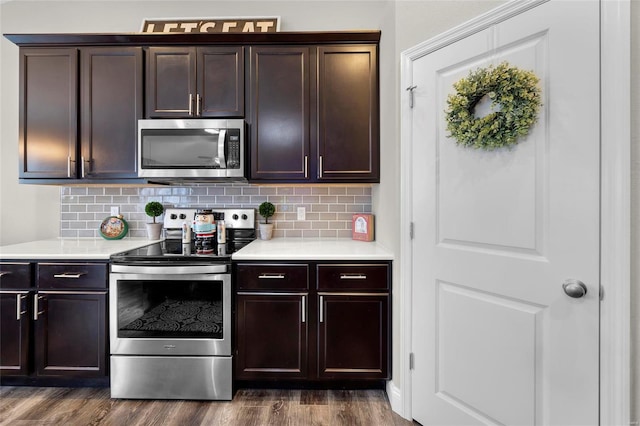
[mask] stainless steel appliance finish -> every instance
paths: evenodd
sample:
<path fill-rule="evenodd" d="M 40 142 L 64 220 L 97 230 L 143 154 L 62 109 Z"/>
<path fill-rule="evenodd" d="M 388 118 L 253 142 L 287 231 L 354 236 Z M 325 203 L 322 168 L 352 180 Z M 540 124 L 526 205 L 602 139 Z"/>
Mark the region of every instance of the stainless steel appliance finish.
<path fill-rule="evenodd" d="M 112 358 L 116 355 L 197 355 L 201 356 L 214 355 L 231 356 L 231 283 L 230 266 L 226 265 L 142 266 L 113 264 L 111 268 L 110 281 L 110 341 Z M 169 282 L 175 285 L 193 286 L 197 283 L 203 286 L 210 285 L 221 286 L 223 314 L 222 321 L 222 338 L 183 336 L 178 333 L 166 333 L 162 336 L 154 337 L 157 333 L 140 333 L 124 334 L 121 328 L 127 325 L 121 319 L 131 316 L 133 309 L 140 309 L 139 316 L 144 313 L 141 308 L 135 307 L 123 300 L 125 293 L 135 291 L 125 286 L 145 286 L 139 290 L 150 293 L 159 291 L 153 288 L 154 283 L 163 284 Z M 223 273 L 216 273 L 220 268 L 224 269 Z M 142 300 L 143 304 L 149 303 Z"/>
<path fill-rule="evenodd" d="M 197 254 L 192 243 L 182 244 L 182 224 L 191 224 L 197 209 L 170 209 L 165 212 L 165 233 L 168 238 L 159 243 L 111 256 L 110 291 L 109 296 L 111 360 L 111 397 L 116 398 L 191 399 L 232 399 L 232 355 L 231 252 L 255 239 L 255 209 L 213 209 L 219 219 L 227 224 L 227 242 L 217 246 L 213 253 Z"/>
<path fill-rule="evenodd" d="M 205 400 L 232 400 L 232 356 L 198 357 L 187 356 L 183 357 L 143 356 L 111 357 L 111 398 L 141 399 L 182 399 Z"/>
<path fill-rule="evenodd" d="M 207 179 L 224 179 L 245 180 L 244 143 L 245 126 L 243 119 L 143 119 L 138 121 L 138 176 L 144 178 L 158 178 L 155 180 L 182 179 L 190 180 Z"/>

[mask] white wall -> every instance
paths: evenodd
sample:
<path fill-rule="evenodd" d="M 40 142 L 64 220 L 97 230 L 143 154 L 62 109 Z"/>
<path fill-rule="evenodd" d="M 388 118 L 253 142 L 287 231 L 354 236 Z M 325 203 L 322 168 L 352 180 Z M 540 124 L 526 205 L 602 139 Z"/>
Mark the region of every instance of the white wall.
<path fill-rule="evenodd" d="M 36 240 L 58 236 L 59 231 L 60 207 L 60 190 L 56 187 L 31 186 L 27 188 L 18 184 L 18 80 L 18 68 L 17 51 L 10 42 L 3 38 L 0 42 L 0 186 L 0 246 L 19 242 Z M 0 7 L 0 33 L 5 33 L 5 27 L 3 23 L 5 16 Z"/>
<path fill-rule="evenodd" d="M 631 0 L 631 118 L 631 143 L 632 147 L 631 164 L 632 175 L 631 190 L 631 201 L 632 205 L 631 218 L 631 298 L 632 370 L 631 420 L 640 425 L 640 2 Z"/>

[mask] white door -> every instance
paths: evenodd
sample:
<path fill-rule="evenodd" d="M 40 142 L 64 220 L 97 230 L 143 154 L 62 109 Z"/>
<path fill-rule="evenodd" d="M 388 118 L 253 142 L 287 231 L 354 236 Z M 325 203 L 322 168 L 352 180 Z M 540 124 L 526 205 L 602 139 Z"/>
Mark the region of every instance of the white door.
<path fill-rule="evenodd" d="M 412 247 L 412 350 L 415 359 L 412 374 L 412 416 L 423 425 L 503 424 L 508 425 L 583 425 L 598 424 L 599 230 L 599 3 L 595 1 L 549 1 L 413 61 L 414 107 L 409 111 L 412 131 L 411 210 L 414 232 Z M 453 91 L 452 84 L 477 68 L 504 62 L 534 72 L 540 78 L 543 100 L 537 125 L 515 148 L 489 152 L 459 147 L 447 135 L 444 118 L 447 95 Z M 588 291 L 583 298 L 568 297 L 561 285 L 570 278 L 584 282 Z"/>

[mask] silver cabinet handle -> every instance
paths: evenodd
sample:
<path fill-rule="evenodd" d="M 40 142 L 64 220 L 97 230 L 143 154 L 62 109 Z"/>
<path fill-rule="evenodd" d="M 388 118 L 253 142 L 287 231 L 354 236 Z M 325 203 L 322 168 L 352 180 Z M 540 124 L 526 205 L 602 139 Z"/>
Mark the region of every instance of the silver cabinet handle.
<path fill-rule="evenodd" d="M 363 274 L 340 274 L 340 279 L 342 280 L 346 280 L 350 279 L 359 280 L 367 279 L 367 275 Z"/>
<path fill-rule="evenodd" d="M 71 156 L 68 156 L 67 167 L 67 177 L 71 178 Z"/>
<path fill-rule="evenodd" d="M 302 323 L 305 323 L 306 321 L 306 296 L 304 295 L 302 295 L 301 304 L 301 309 Z"/>
<path fill-rule="evenodd" d="M 323 176 L 323 157 L 321 154 L 319 157 L 319 168 L 318 172 L 319 174 L 319 178 L 322 178 Z"/>
<path fill-rule="evenodd" d="M 258 276 L 259 279 L 284 279 L 286 275 L 287 274 L 279 273 L 274 273 L 276 274 L 270 273 L 263 273 Z"/>
<path fill-rule="evenodd" d="M 196 116 L 200 116 L 201 114 L 201 103 L 202 99 L 200 95 L 198 93 L 196 96 Z"/>
<path fill-rule="evenodd" d="M 38 300 L 46 298 L 44 296 L 34 295 L 34 315 L 33 319 L 36 320 L 38 320 L 38 316 L 39 314 L 43 314 L 46 311 L 39 311 L 39 304 Z"/>
<path fill-rule="evenodd" d="M 304 177 L 307 178 L 308 178 L 308 157 L 306 154 L 304 157 Z"/>
<path fill-rule="evenodd" d="M 81 156 L 81 177 L 84 178 L 85 176 L 85 167 L 84 165 L 85 161 L 84 156 Z"/>
<path fill-rule="evenodd" d="M 16 318 L 19 322 L 23 313 L 24 314 L 28 311 L 22 311 L 21 307 L 22 305 L 22 300 L 26 298 L 26 295 L 18 293 L 17 295 L 16 293 Z"/>
<path fill-rule="evenodd" d="M 74 279 L 78 279 L 83 276 L 88 274 L 86 273 L 88 272 L 73 273 L 67 272 L 65 272 L 61 274 L 54 274 L 53 277 L 56 278 Z"/>
<path fill-rule="evenodd" d="M 10 275 L 11 273 L 11 271 L 4 271 L 0 272 L 0 277 L 2 277 L 6 275 Z"/>
<path fill-rule="evenodd" d="M 189 107 L 188 112 L 189 116 L 192 116 L 193 114 L 193 106 L 192 108 L 193 102 L 193 96 L 190 92 L 189 97 Z"/>
<path fill-rule="evenodd" d="M 320 304 L 319 309 L 319 322 L 322 323 L 323 323 L 323 301 L 324 297 L 322 296 L 320 296 L 319 300 Z"/>
<path fill-rule="evenodd" d="M 81 164 L 81 175 L 83 179 L 85 176 L 85 163 L 87 164 L 87 168 L 89 171 L 90 174 L 90 170 L 91 160 L 89 159 L 85 159 L 83 155 L 81 158 L 82 163 Z"/>

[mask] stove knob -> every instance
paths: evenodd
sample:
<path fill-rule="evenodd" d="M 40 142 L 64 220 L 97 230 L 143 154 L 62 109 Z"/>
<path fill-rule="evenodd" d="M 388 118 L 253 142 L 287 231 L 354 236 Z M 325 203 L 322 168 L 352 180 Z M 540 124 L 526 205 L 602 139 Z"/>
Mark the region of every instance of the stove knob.
<path fill-rule="evenodd" d="M 247 220 L 248 218 L 249 217 L 245 214 L 243 214 L 242 217 L 243 220 Z"/>
<path fill-rule="evenodd" d="M 233 214 L 232 218 L 234 219 L 232 220 L 238 220 L 238 216 L 237 214 Z"/>
<path fill-rule="evenodd" d="M 183 213 L 181 213 L 179 217 L 181 218 L 179 219 L 186 219 L 186 215 Z"/>
<path fill-rule="evenodd" d="M 176 218 L 177 220 L 177 216 L 176 214 L 172 214 L 171 213 L 170 218 L 175 220 Z"/>

